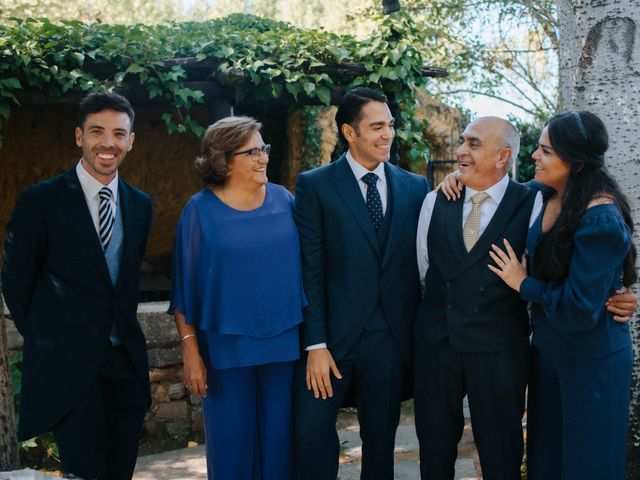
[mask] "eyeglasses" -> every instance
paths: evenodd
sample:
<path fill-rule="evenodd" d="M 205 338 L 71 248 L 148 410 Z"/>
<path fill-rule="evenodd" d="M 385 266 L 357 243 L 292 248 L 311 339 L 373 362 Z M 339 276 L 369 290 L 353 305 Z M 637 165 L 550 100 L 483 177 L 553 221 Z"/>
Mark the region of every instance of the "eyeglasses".
<path fill-rule="evenodd" d="M 270 153 L 271 149 L 271 144 L 266 144 L 261 147 L 256 147 L 242 151 L 236 152 L 230 152 L 229 155 L 230 158 L 234 157 L 234 156 L 246 154 L 250 157 L 253 162 L 258 161 L 261 153 L 268 157 Z"/>

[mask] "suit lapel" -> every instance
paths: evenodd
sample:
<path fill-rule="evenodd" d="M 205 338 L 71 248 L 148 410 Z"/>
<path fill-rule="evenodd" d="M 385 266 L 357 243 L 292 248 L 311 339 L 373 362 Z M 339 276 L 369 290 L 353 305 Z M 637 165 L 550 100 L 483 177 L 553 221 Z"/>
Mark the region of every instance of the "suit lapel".
<path fill-rule="evenodd" d="M 118 279 L 116 289 L 121 283 L 126 274 L 125 267 L 132 264 L 131 256 L 131 252 L 129 247 L 131 234 L 136 227 L 133 208 L 130 199 L 130 191 L 128 185 L 121 179 L 119 179 L 118 186 L 118 204 L 122 218 L 122 230 L 123 234 L 122 249 Z"/>
<path fill-rule="evenodd" d="M 103 249 L 90 214 L 83 191 L 74 168 L 65 174 L 66 191 L 67 195 L 64 199 L 66 209 L 71 227 L 76 233 L 82 245 L 86 247 L 89 256 L 95 263 L 98 270 L 108 285 L 112 285 Z"/>
<path fill-rule="evenodd" d="M 391 212 L 391 221 L 388 239 L 386 245 L 382 263 L 382 269 L 386 265 L 395 247 L 401 232 L 404 227 L 409 210 L 409 196 L 407 190 L 407 184 L 401 177 L 395 167 L 387 163 L 384 164 L 387 184 L 388 196 L 391 196 L 393 208 Z"/>
<path fill-rule="evenodd" d="M 510 181 L 504 196 L 490 222 L 487 226 L 485 230 L 464 260 L 452 274 L 457 275 L 475 263 L 488 253 L 491 247 L 493 241 L 500 232 L 504 232 L 518 206 L 516 200 L 516 193 L 514 185 L 512 181 Z"/>
<path fill-rule="evenodd" d="M 380 255 L 378 241 L 377 237 L 364 200 L 356 179 L 346 159 L 344 154 L 335 163 L 329 178 L 339 196 L 353 215 L 358 225 L 378 256 Z"/>
<path fill-rule="evenodd" d="M 463 190 L 460 199 L 455 200 L 452 202 L 446 200 L 439 202 L 441 205 L 448 209 L 446 219 L 446 228 L 449 244 L 459 266 L 462 263 L 468 255 L 464 242 L 462 231 L 462 225 L 463 211 L 465 194 Z"/>

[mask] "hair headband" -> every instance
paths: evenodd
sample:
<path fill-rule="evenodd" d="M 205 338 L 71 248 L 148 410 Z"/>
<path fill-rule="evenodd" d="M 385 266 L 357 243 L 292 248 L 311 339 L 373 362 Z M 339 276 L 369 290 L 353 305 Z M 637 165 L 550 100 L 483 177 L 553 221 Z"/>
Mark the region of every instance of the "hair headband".
<path fill-rule="evenodd" d="M 578 112 L 573 111 L 571 113 L 575 119 L 581 134 L 584 139 L 587 140 L 588 138 L 584 125 L 580 116 Z"/>

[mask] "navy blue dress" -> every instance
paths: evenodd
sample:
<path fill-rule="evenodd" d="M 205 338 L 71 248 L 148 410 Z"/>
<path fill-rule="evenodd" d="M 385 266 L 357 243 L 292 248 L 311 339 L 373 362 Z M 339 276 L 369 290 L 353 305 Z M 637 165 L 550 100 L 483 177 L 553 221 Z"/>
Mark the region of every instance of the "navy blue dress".
<path fill-rule="evenodd" d="M 625 478 L 626 433 L 630 395 L 632 352 L 629 325 L 614 322 L 604 303 L 622 284 L 622 263 L 631 245 L 632 236 L 616 205 L 596 205 L 586 210 L 575 233 L 568 275 L 561 284 L 548 283 L 530 276 L 523 281 L 520 292 L 523 299 L 533 303 L 532 323 L 534 360 L 529 390 L 527 429 L 528 475 L 530 480 L 576 479 L 597 478 L 612 480 Z M 530 229 L 527 244 L 530 266 L 541 234 L 542 213 Z"/>
<path fill-rule="evenodd" d="M 302 310 L 306 303 L 302 287 L 299 238 L 292 216 L 293 196 L 282 186 L 267 183 L 265 200 L 259 208 L 249 211 L 240 211 L 227 206 L 208 188 L 191 197 L 181 214 L 174 251 L 173 286 L 169 314 L 176 309 L 185 315 L 186 323 L 196 326 L 200 351 L 207 367 L 208 394 L 204 401 L 205 429 L 209 477 L 248 480 L 291 479 L 293 468 L 291 402 L 293 366 L 300 353 L 298 326 L 302 321 Z"/>

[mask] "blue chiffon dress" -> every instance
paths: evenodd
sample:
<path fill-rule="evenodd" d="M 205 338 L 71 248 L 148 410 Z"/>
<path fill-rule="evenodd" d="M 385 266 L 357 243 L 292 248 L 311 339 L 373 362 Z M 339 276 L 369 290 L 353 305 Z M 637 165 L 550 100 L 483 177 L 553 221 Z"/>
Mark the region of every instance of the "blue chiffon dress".
<path fill-rule="evenodd" d="M 298 326 L 302 321 L 302 309 L 307 304 L 302 287 L 299 238 L 292 216 L 293 197 L 283 186 L 267 183 L 264 203 L 253 211 L 240 211 L 227 206 L 208 188 L 191 197 L 181 214 L 176 238 L 173 265 L 173 286 L 169 314 L 176 309 L 186 316 L 186 323 L 196 326 L 200 350 L 208 372 L 208 394 L 203 404 L 209 478 L 259 480 L 292 478 L 293 462 L 291 412 L 291 397 L 293 366 L 300 353 Z"/>

